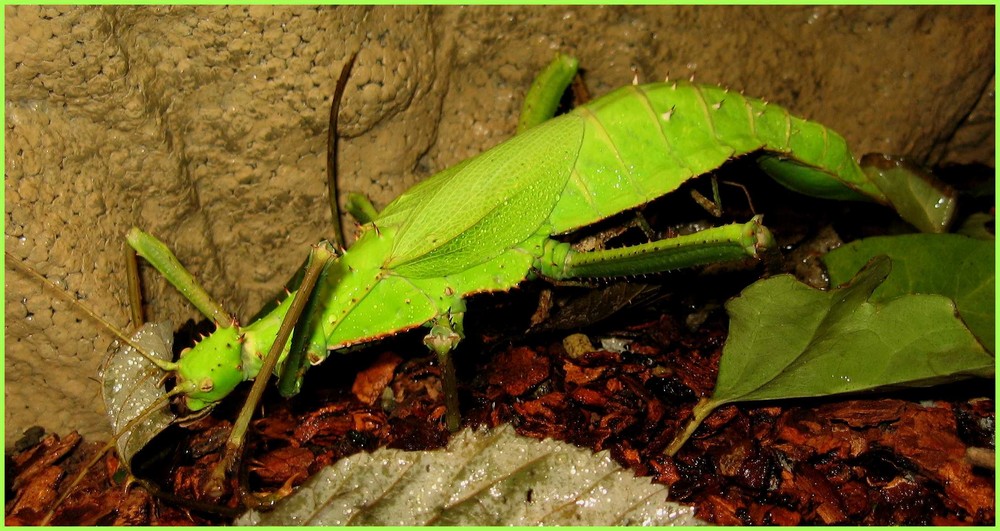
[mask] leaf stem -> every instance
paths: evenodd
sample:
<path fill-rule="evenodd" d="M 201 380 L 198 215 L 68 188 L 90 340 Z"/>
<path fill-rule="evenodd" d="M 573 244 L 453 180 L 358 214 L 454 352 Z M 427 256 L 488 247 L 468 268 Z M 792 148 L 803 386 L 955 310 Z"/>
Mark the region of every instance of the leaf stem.
<path fill-rule="evenodd" d="M 726 402 L 714 400 L 710 398 L 702 398 L 694 407 L 692 413 L 692 417 L 685 427 L 681 432 L 677 433 L 672 441 L 665 451 L 666 455 L 673 457 L 701 424 L 716 408 Z"/>

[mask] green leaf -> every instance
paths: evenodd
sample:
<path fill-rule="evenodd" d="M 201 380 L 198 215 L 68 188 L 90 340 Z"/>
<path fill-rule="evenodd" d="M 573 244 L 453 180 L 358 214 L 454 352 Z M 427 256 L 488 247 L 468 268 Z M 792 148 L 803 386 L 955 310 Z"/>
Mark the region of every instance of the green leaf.
<path fill-rule="evenodd" d="M 936 295 L 906 295 L 878 304 L 868 299 L 891 271 L 891 261 L 884 257 L 876 257 L 862 270 L 848 286 L 827 292 L 816 290 L 784 275 L 755 283 L 725 305 L 731 317 L 730 336 L 724 349 L 713 400 L 724 402 L 818 396 L 867 390 L 892 385 L 925 386 L 954 380 L 967 375 L 992 376 L 994 360 L 955 316 L 955 307 L 948 298 Z"/>
<path fill-rule="evenodd" d="M 719 374 L 713 396 L 696 405 L 693 420 L 668 448 L 668 454 L 674 454 L 702 420 L 714 409 L 726 403 L 822 396 L 900 386 L 913 387 L 934 385 L 973 376 L 993 377 L 994 360 L 958 318 L 952 300 L 939 295 L 905 295 L 881 302 L 871 301 L 871 295 L 891 272 L 891 262 L 886 256 L 874 258 L 847 286 L 829 291 L 816 290 L 797 281 L 788 274 L 756 282 L 725 305 L 731 318 L 729 335 L 720 362 Z"/>
<path fill-rule="evenodd" d="M 236 525 L 479 525 L 690 525 L 703 523 L 693 517 L 693 508 L 666 501 L 667 489 L 618 466 L 606 450 L 597 454 L 555 440 L 534 440 L 516 435 L 509 425 L 490 431 L 465 430 L 454 437 L 446 449 L 417 452 L 383 449 L 370 454 L 356 454 L 324 469 L 268 513 L 249 512 L 238 520 Z"/>
<path fill-rule="evenodd" d="M 951 223 L 956 209 L 957 194 L 954 189 L 938 179 L 930 172 L 905 159 L 878 154 L 870 154 L 863 157 L 860 163 L 866 175 L 885 194 L 892 206 L 902 218 L 923 232 L 942 233 L 946 231 Z"/>
<path fill-rule="evenodd" d="M 989 352 L 995 353 L 995 241 L 971 238 L 954 234 L 911 234 L 898 236 L 874 237 L 856 241 L 832 251 L 822 258 L 829 272 L 831 284 L 836 285 L 847 281 L 854 272 L 876 255 L 888 255 L 892 260 L 892 272 L 887 279 L 872 295 L 872 301 L 883 301 L 909 293 L 938 294 L 953 300 L 963 321 Z"/>

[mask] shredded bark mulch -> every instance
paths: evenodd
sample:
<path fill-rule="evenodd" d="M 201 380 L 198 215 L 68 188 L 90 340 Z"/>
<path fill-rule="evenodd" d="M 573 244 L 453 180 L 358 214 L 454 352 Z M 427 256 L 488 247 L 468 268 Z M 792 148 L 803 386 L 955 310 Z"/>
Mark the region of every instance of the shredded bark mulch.
<path fill-rule="evenodd" d="M 458 358 L 465 425 L 513 424 L 523 436 L 557 438 L 595 451 L 608 450 L 620 464 L 671 487 L 671 499 L 698 507 L 698 517 L 717 524 L 991 525 L 995 524 L 993 455 L 995 410 L 988 386 L 964 386 L 875 398 L 832 399 L 725 407 L 713 414 L 674 459 L 663 455 L 663 450 L 688 417 L 697 398 L 710 394 L 725 332 L 723 314 L 716 312 L 695 334 L 668 314 L 625 330 L 631 342 L 623 352 L 597 350 L 569 355 L 561 342 L 513 346 L 482 343 L 479 347 L 494 354 Z M 286 494 L 321 468 L 351 454 L 384 446 L 416 450 L 442 447 L 448 440 L 437 368 L 428 356 L 410 357 L 385 350 L 338 388 L 327 388 L 302 399 L 286 400 L 270 397 L 263 417 L 256 421 L 243 463 L 244 483 L 256 493 Z M 111 525 L 221 524 L 232 516 L 163 498 L 159 489 L 185 500 L 219 504 L 205 493 L 201 483 L 220 456 L 234 410 L 226 410 L 163 436 L 173 439 L 173 454 L 143 481 L 128 477 L 113 451 L 107 453 L 59 507 L 52 524 Z M 8 457 L 7 525 L 37 524 L 83 463 L 101 448 L 72 434 L 61 438 L 51 434 Z M 220 503 L 234 509 L 239 498 L 231 494 Z M 234 492 L 242 478 L 231 481 Z"/>

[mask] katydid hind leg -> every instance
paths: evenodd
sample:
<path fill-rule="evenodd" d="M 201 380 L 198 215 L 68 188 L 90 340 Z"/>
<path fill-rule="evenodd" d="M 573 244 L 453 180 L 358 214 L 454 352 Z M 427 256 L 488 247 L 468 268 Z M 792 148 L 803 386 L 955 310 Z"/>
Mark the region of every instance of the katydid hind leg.
<path fill-rule="evenodd" d="M 542 275 L 557 280 L 572 278 L 621 276 L 653 273 L 713 263 L 757 257 L 776 246 L 773 237 L 768 229 L 761 224 L 761 216 L 756 216 L 747 223 L 725 225 L 704 230 L 693 234 L 659 240 L 647 243 L 612 249 L 578 252 L 572 249 L 569 244 L 549 240 L 543 256 L 539 262 L 539 269 Z"/>

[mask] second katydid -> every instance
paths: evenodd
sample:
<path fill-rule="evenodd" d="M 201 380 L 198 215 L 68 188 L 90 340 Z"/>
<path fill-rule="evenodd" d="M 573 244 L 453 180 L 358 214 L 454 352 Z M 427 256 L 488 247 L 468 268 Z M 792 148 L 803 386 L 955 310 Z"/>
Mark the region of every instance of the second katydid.
<path fill-rule="evenodd" d="M 758 215 L 745 223 L 714 228 L 687 236 L 605 251 L 578 252 L 555 237 L 651 201 L 736 157 L 753 156 L 764 170 L 789 189 L 820 198 L 873 201 L 898 208 L 902 216 L 922 230 L 943 230 L 951 216 L 951 199 L 914 175 L 859 167 L 840 136 L 821 125 L 792 116 L 781 107 L 715 87 L 679 82 L 626 86 L 557 118 L 543 121 L 490 150 L 447 169 L 411 188 L 379 212 L 369 212 L 354 246 L 333 259 L 321 259 L 311 315 L 314 325 L 299 342 L 301 353 L 278 342 L 275 374 L 283 374 L 281 390 L 286 396 L 297 392 L 304 370 L 294 360 L 304 356 L 312 365 L 322 362 L 329 353 L 415 327 L 430 327 L 424 341 L 437 355 L 443 371 L 449 429 L 458 429 L 460 419 L 450 355 L 462 338 L 466 297 L 477 293 L 509 290 L 531 278 L 567 279 L 648 273 L 755 256 L 774 242 Z M 178 392 L 192 411 L 206 410 L 227 396 L 240 382 L 257 378 L 297 293 L 293 293 L 268 314 L 249 324 L 239 325 L 208 299 L 162 243 L 137 228 L 128 233 L 128 243 L 187 295 L 205 315 L 219 323 L 218 330 L 183 354 L 177 362 L 161 364 L 176 375 Z M 549 68 L 558 73 L 552 85 L 540 85 L 537 93 L 560 94 L 577 68 L 575 61 L 562 56 Z M 550 116 L 555 108 L 550 96 L 530 96 L 526 105 L 542 105 L 540 116 Z M 923 190 L 920 200 L 899 191 L 898 177 Z M 904 202 L 944 203 L 938 210 L 904 206 Z"/>

